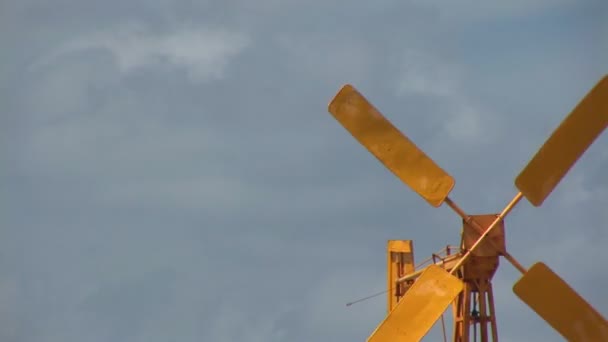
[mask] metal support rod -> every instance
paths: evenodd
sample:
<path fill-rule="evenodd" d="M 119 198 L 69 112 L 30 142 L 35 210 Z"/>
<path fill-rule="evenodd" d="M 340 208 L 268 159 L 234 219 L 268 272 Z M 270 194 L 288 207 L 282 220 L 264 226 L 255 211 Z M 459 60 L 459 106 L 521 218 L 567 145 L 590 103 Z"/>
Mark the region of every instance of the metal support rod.
<path fill-rule="evenodd" d="M 458 268 L 464 264 L 471 254 L 484 239 L 498 224 L 514 207 L 522 198 L 523 194 L 519 192 L 507 205 L 503 210 L 492 223 L 464 255 L 454 266 L 450 272 L 450 274 L 454 274 Z M 522 273 L 526 272 L 524 267 Z M 522 270 L 518 268 L 520 271 Z"/>
<path fill-rule="evenodd" d="M 396 280 L 396 282 L 397 284 L 411 280 L 416 278 L 421 275 L 424 270 L 426 270 L 426 268 L 419 270 L 404 276 Z"/>
<path fill-rule="evenodd" d="M 470 225 L 480 234 L 484 234 L 484 229 L 474 218 L 470 216 L 448 197 L 446 197 L 445 202 L 452 209 L 465 221 L 465 223 Z M 504 249 L 500 246 L 496 245 L 493 240 L 488 240 L 492 247 L 498 250 L 513 266 L 522 273 L 522 274 L 526 272 L 526 268 L 521 264 L 512 256 Z M 500 220 L 494 222 L 497 224 Z"/>
<path fill-rule="evenodd" d="M 424 268 L 406 275 L 396 280 L 396 284 L 399 284 L 416 278 L 422 274 L 426 269 L 428 266 Z M 455 260 L 458 256 L 456 254 L 452 254 L 443 259 L 440 262 L 436 263 L 432 263 L 435 265 L 442 265 L 449 261 Z"/>

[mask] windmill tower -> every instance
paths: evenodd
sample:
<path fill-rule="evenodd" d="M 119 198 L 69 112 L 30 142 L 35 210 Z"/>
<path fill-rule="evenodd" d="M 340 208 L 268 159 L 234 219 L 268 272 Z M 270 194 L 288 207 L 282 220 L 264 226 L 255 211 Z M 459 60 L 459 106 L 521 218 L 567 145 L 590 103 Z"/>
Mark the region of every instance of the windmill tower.
<path fill-rule="evenodd" d="M 540 206 L 578 159 L 608 125 L 608 75 L 600 80 L 557 128 L 514 181 L 519 191 L 500 213 L 489 215 L 469 215 L 448 196 L 456 181 L 396 128 L 351 85 L 344 85 L 329 104 L 329 111 L 340 124 L 371 153 L 402 181 L 434 207 L 438 207 L 445 203 L 463 220 L 462 242 L 456 254 L 449 254 L 419 271 L 414 270 L 412 241 L 394 240 L 388 243 L 388 314 L 367 340 L 373 342 L 420 341 L 449 306 L 453 304 L 455 342 L 469 342 L 470 327 L 479 327 L 481 341 L 498 340 L 491 279 L 499 264 L 499 256 L 503 257 L 523 274 L 513 287 L 515 294 L 568 341 L 608 341 L 608 322 L 563 280 L 541 261 L 527 269 L 505 250 L 504 219 L 524 196 L 533 206 Z"/>
<path fill-rule="evenodd" d="M 487 241 L 476 248 L 468 260 L 455 274 L 463 283 L 463 288 L 452 304 L 453 323 L 452 336 L 452 341 L 461 342 L 472 340 L 485 342 L 498 340 L 497 322 L 495 312 L 492 278 L 498 267 L 500 253 Z M 388 277 L 386 294 L 388 298 L 387 313 L 388 315 L 424 270 L 415 271 L 413 251 L 413 240 L 389 240 L 387 248 L 387 271 Z M 470 224 L 463 222 L 462 238 L 460 246 L 448 246 L 428 258 L 422 266 L 429 262 L 433 265 L 437 265 L 447 271 L 451 271 L 454 266 L 471 247 L 479 235 Z M 504 247 L 504 226 L 501 221 L 500 226 L 496 228 L 488 238 L 493 240 L 495 245 Z M 485 226 L 489 225 L 497 215 L 475 215 L 473 219 Z M 445 333 L 445 327 L 442 320 L 442 325 Z"/>

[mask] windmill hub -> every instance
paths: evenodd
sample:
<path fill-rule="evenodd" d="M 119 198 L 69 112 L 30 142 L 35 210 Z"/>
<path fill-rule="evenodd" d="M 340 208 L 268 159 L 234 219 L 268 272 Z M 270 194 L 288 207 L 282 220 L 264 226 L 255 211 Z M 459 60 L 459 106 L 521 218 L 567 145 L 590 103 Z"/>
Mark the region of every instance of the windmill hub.
<path fill-rule="evenodd" d="M 499 256 L 502 255 L 501 250 L 506 250 L 504 230 L 504 221 L 501 220 L 493 230 L 488 235 L 486 239 L 481 242 L 477 248 L 473 249 L 469 258 L 463 265 L 459 275 L 464 281 L 472 281 L 476 279 L 491 279 L 493 276 L 499 264 Z M 463 219 L 463 226 L 461 248 L 461 254 L 464 255 L 466 251 L 470 251 L 472 247 L 479 238 L 481 234 L 470 225 Z M 472 215 L 471 217 L 486 230 L 499 214 L 486 214 L 484 215 Z"/>

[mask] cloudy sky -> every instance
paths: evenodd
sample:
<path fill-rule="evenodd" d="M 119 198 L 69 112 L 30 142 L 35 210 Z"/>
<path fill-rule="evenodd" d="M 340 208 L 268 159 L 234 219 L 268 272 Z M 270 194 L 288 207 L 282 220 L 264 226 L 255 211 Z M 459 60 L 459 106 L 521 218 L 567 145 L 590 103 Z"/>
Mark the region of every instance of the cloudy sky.
<path fill-rule="evenodd" d="M 250 341 L 254 342 L 363 341 L 384 317 L 384 296 L 346 308 L 344 303 L 385 289 L 385 240 L 413 238 L 418 261 L 445 245 L 459 242 L 460 220 L 448 208 L 431 208 L 374 160 L 327 112 L 327 104 L 343 83 L 352 83 L 387 116 L 457 180 L 453 198 L 470 213 L 498 212 L 515 193 L 513 179 L 551 132 L 600 77 L 608 72 L 608 2 L 600 0 L 524 0 L 501 2 L 418 0 L 405 1 L 181 0 L 88 1 L 4 0 L 0 1 L 0 181 L 2 185 L 0 238 L 0 340 L 9 342 L 122 341 Z M 602 136 L 540 209 L 523 202 L 507 220 L 508 248 L 526 266 L 543 259 L 603 314 L 608 317 L 607 275 L 608 215 L 608 136 Z M 494 281 L 501 341 L 561 340 L 510 289 L 520 275 L 504 261 Z M 442 332 L 435 328 L 426 340 L 437 341 Z"/>

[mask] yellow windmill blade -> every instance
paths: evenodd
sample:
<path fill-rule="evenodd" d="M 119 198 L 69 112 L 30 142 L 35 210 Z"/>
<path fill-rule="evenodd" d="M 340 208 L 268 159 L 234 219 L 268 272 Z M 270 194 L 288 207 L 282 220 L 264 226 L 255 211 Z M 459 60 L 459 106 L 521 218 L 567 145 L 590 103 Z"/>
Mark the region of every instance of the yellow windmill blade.
<path fill-rule="evenodd" d="M 392 342 L 396 341 L 411 342 L 420 341 L 427 333 L 441 315 L 463 289 L 462 281 L 435 265 L 430 265 L 420 276 L 423 281 L 416 281 L 408 290 L 406 294 L 366 341 L 371 342 Z"/>
<path fill-rule="evenodd" d="M 402 181 L 410 187 L 432 205 L 436 207 L 440 206 L 454 186 L 454 179 L 448 174 L 396 128 L 351 85 L 344 85 L 329 104 L 329 111 L 340 124 L 345 128 L 365 147 L 379 160 Z"/>
<path fill-rule="evenodd" d="M 608 322 L 563 280 L 543 263 L 537 263 L 531 267 L 521 279 L 514 285 L 513 290 L 516 295 L 527 304 L 540 316 L 546 321 L 568 341 L 608 341 Z"/>
<path fill-rule="evenodd" d="M 608 76 L 604 76 L 554 132 L 515 180 L 515 185 L 534 206 L 540 206 L 572 166 L 608 125 Z"/>
<path fill-rule="evenodd" d="M 535 206 L 540 206 L 568 171 L 586 150 L 608 125 L 608 76 L 604 76 L 582 100 L 549 138 L 515 180 L 516 185 L 524 196 Z M 529 306 L 564 337 L 571 341 L 608 341 L 608 322 L 598 312 L 559 277 L 542 263 L 537 263 L 521 277 L 513 289 L 517 296 Z"/>

